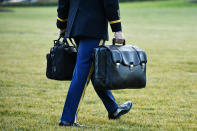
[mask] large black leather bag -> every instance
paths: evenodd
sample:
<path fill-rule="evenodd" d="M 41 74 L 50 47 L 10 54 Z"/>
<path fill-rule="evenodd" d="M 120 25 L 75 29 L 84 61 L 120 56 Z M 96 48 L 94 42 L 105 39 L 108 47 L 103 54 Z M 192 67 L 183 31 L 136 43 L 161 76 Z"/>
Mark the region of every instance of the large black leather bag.
<path fill-rule="evenodd" d="M 105 45 L 95 48 L 93 57 L 94 65 L 94 73 L 92 77 L 92 82 L 95 88 L 103 90 L 108 90 L 127 89 L 136 89 L 145 88 L 146 84 L 146 68 L 147 58 L 146 54 L 143 50 L 136 46 L 128 45 L 116 45 L 113 41 L 113 45 Z"/>
<path fill-rule="evenodd" d="M 71 39 L 70 40 L 73 45 L 74 46 L 70 46 L 67 41 L 66 38 L 63 38 L 63 41 L 60 41 L 61 36 L 60 38 L 59 36 L 58 40 L 54 40 L 54 45 L 50 50 L 50 54 L 49 52 L 46 56 L 47 60 L 47 64 L 46 73 L 47 78 L 55 80 L 71 80 L 72 78 L 73 72 L 76 62 L 77 52 L 77 48 L 75 44 L 73 43 Z"/>

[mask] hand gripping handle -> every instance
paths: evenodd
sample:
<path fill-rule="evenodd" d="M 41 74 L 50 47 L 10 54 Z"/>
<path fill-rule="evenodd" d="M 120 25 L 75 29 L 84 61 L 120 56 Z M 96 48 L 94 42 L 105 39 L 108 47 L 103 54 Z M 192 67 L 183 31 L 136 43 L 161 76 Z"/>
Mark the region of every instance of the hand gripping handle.
<path fill-rule="evenodd" d="M 116 42 L 117 43 L 115 38 L 114 39 L 113 37 L 112 42 L 114 46 Z M 121 44 L 125 45 L 126 43 L 125 39 L 124 42 Z"/>

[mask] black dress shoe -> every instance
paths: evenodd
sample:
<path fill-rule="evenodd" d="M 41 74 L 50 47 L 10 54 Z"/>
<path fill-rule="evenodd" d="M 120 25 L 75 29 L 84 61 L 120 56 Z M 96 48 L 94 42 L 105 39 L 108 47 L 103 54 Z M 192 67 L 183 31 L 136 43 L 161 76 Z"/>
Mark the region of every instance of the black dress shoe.
<path fill-rule="evenodd" d="M 70 123 L 63 121 L 62 120 L 59 124 L 59 126 L 68 126 L 79 127 L 83 127 L 83 125 L 81 125 L 78 123 Z"/>
<path fill-rule="evenodd" d="M 108 114 L 108 118 L 111 119 L 120 119 L 120 115 L 121 116 L 129 112 L 132 107 L 132 103 L 129 101 L 119 106 L 117 110 L 113 113 L 112 114 Z"/>

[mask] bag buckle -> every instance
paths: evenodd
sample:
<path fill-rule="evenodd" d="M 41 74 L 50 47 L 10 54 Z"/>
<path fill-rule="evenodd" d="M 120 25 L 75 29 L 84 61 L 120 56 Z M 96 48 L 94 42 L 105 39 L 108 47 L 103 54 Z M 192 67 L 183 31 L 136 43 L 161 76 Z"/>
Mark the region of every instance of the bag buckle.
<path fill-rule="evenodd" d="M 147 64 L 143 63 L 142 64 L 142 69 L 144 70 L 145 69 L 145 65 Z"/>
<path fill-rule="evenodd" d="M 116 64 L 116 68 L 119 68 L 120 64 L 118 61 Z"/>
<path fill-rule="evenodd" d="M 133 67 L 133 64 L 132 64 L 129 66 L 130 68 L 131 71 Z"/>

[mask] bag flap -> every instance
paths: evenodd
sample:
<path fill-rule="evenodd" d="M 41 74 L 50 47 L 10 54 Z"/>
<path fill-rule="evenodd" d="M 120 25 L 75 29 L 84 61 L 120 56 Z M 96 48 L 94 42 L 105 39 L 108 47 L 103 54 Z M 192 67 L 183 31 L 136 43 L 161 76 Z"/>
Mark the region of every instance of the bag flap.
<path fill-rule="evenodd" d="M 137 52 L 140 58 L 141 63 L 147 63 L 147 56 L 145 52 L 146 51 L 144 51 L 140 48 L 137 46 L 133 46 L 133 47 Z"/>
<path fill-rule="evenodd" d="M 121 53 L 117 50 L 116 46 L 112 45 L 108 46 L 106 46 L 107 48 L 111 53 L 113 62 L 116 63 L 122 63 L 122 58 Z"/>
<path fill-rule="evenodd" d="M 133 47 L 129 45 L 120 46 L 114 45 L 106 45 L 108 46 L 104 46 L 111 52 L 112 56 L 112 59 L 114 63 L 121 63 L 125 65 L 130 66 L 131 64 L 135 65 L 139 65 L 140 64 L 140 60 L 137 53 L 135 49 L 131 48 Z"/>

